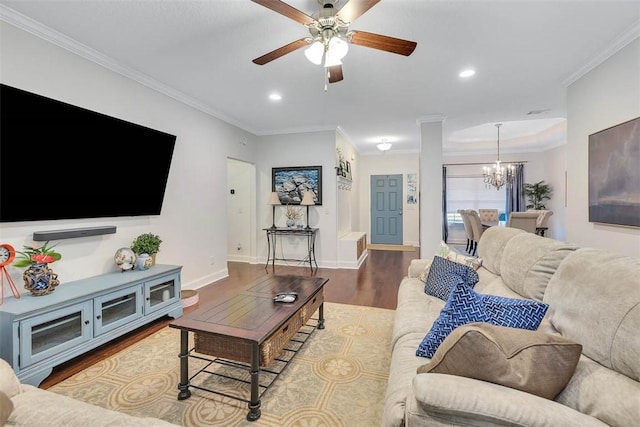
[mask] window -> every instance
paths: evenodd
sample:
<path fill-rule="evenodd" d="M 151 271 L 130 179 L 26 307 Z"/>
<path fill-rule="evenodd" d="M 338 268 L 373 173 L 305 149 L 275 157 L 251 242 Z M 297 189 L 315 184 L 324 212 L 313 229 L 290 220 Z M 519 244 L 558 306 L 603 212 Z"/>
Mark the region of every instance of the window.
<path fill-rule="evenodd" d="M 460 209 L 472 209 L 477 211 L 480 209 L 498 209 L 499 214 L 504 214 L 506 205 L 506 186 L 499 190 L 492 187 L 487 189 L 482 175 L 454 175 L 451 170 L 454 168 L 449 167 L 448 170 L 446 186 L 447 190 L 447 202 L 448 242 L 460 244 L 466 242 L 466 234 L 462 220 L 460 216 L 457 212 Z"/>

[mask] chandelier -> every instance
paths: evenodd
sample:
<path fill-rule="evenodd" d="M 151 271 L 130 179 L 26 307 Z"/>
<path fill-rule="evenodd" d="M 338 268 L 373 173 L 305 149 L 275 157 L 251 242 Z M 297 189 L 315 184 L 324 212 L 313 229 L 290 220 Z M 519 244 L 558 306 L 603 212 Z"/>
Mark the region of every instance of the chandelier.
<path fill-rule="evenodd" d="M 515 171 L 515 167 L 509 163 L 506 167 L 501 165 L 500 156 L 500 129 L 502 122 L 495 125 L 498 131 L 497 144 L 497 161 L 491 166 L 483 166 L 483 172 L 484 182 L 488 188 L 494 187 L 499 191 L 506 183 L 510 184 L 513 182 Z"/>

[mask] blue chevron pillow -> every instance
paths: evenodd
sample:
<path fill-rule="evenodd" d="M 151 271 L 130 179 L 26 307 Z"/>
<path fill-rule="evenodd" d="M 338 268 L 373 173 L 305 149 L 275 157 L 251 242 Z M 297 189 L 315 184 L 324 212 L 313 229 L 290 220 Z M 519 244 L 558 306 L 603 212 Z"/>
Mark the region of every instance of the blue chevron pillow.
<path fill-rule="evenodd" d="M 423 339 L 416 352 L 417 356 L 432 358 L 438 347 L 444 340 L 456 327 L 473 322 L 488 322 L 490 318 L 484 306 L 481 295 L 477 293 L 470 287 L 464 283 L 460 282 L 453 287 L 448 299 L 439 316 L 435 321 L 430 330 Z"/>
<path fill-rule="evenodd" d="M 447 301 L 452 290 L 458 283 L 463 283 L 470 287 L 475 286 L 479 279 L 478 273 L 472 268 L 466 265 L 449 260 L 439 256 L 434 256 L 425 284 L 424 292 L 428 294 Z"/>
<path fill-rule="evenodd" d="M 490 317 L 489 323 L 500 326 L 531 330 L 537 330 L 548 309 L 548 305 L 544 303 L 535 301 L 502 297 L 498 296 L 484 294 L 482 298 L 485 308 Z"/>

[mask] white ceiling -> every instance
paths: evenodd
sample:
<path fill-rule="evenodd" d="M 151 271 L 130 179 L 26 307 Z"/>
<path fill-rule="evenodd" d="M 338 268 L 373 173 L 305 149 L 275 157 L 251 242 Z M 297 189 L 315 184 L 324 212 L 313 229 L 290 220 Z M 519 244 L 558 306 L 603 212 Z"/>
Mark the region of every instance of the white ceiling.
<path fill-rule="evenodd" d="M 381 137 L 393 142 L 392 152 L 418 151 L 420 122 L 443 118 L 445 153 L 495 151 L 496 122 L 505 123 L 501 130 L 501 151 L 537 151 L 564 142 L 565 85 L 640 33 L 640 0 L 510 0 L 383 0 L 351 24 L 349 28 L 415 41 L 418 47 L 409 58 L 352 44 L 343 64 L 344 80 L 324 88 L 322 67 L 309 63 L 302 48 L 260 67 L 250 60 L 309 34 L 300 24 L 249 0 L 0 0 L 3 19 L 49 37 L 56 36 L 58 42 L 95 58 L 222 119 L 258 135 L 286 133 L 341 128 L 361 154 L 374 153 Z M 286 3 L 310 15 L 321 7 L 316 0 L 290 0 Z M 468 67 L 476 68 L 476 75 L 464 81 L 457 74 Z M 274 91 L 284 98 L 276 103 L 267 98 Z M 527 115 L 532 110 L 541 110 L 541 114 Z"/>

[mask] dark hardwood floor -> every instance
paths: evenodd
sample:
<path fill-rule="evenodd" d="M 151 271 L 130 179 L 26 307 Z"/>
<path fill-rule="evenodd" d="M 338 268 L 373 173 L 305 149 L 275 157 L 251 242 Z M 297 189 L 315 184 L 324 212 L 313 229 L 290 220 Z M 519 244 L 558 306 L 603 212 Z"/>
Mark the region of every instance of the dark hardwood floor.
<path fill-rule="evenodd" d="M 313 275 L 328 278 L 329 282 L 325 286 L 325 301 L 345 304 L 360 305 L 390 309 L 396 309 L 397 290 L 401 280 L 406 274 L 408 266 L 411 260 L 419 257 L 419 250 L 411 252 L 370 250 L 367 258 L 359 269 L 332 269 L 320 268 Z M 52 374 L 41 383 L 40 388 L 46 389 L 81 371 L 103 359 L 156 332 L 171 322 L 171 318 L 163 317 L 91 351 L 54 368 Z M 234 262 L 228 262 L 229 276 L 225 278 L 198 289 L 200 303 L 185 309 L 185 314 L 194 311 L 204 302 L 232 294 L 237 287 L 268 274 L 273 274 L 272 270 L 265 271 L 264 264 L 253 264 Z M 304 267 L 275 265 L 275 274 L 310 275 L 309 269 Z"/>

